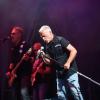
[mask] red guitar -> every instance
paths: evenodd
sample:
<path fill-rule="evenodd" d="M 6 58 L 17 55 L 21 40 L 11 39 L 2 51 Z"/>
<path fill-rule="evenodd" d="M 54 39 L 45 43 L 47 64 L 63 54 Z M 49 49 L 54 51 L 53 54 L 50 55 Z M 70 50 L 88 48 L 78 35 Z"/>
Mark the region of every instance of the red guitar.
<path fill-rule="evenodd" d="M 17 70 L 20 66 L 22 63 L 24 59 L 23 56 L 21 59 L 14 68 L 11 72 L 9 77 L 8 82 L 9 86 L 11 87 L 14 81 L 17 76 L 16 74 Z M 32 51 L 32 48 L 31 48 L 24 54 L 26 54 L 30 55 Z"/>
<path fill-rule="evenodd" d="M 43 64 L 44 64 L 43 60 L 39 59 L 35 60 L 35 61 L 33 65 L 34 68 L 31 79 L 32 86 L 34 86 L 37 80 L 36 76 L 37 76 L 39 70 L 43 68 Z"/>

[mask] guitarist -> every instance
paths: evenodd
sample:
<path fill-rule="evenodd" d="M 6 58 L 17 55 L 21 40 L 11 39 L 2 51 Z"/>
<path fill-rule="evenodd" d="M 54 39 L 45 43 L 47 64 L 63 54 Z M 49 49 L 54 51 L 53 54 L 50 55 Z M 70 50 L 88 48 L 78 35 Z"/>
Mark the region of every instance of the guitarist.
<path fill-rule="evenodd" d="M 54 75 L 55 75 L 55 71 L 52 67 L 51 65 L 46 64 L 41 56 L 43 56 L 37 51 L 41 50 L 41 44 L 38 42 L 37 42 L 33 44 L 33 48 L 34 54 L 35 59 L 33 65 L 33 69 L 31 79 L 32 84 L 33 88 L 33 99 L 31 100 L 42 100 L 46 99 L 47 100 L 55 97 L 56 95 L 56 83 Z"/>
<path fill-rule="evenodd" d="M 20 26 L 15 26 L 11 31 L 11 35 L 10 33 L 12 45 L 11 52 L 11 62 L 9 66 L 8 71 L 6 74 L 8 77 L 8 82 L 10 86 L 12 89 L 12 94 L 13 100 L 30 100 L 29 92 L 28 88 L 29 90 L 30 81 L 30 77 L 32 68 L 31 64 L 29 60 L 29 58 L 28 58 L 23 54 L 28 50 L 29 46 L 26 42 L 27 41 L 23 41 L 23 35 L 24 31 L 23 28 L 19 27 Z M 10 81 L 15 74 L 14 81 L 13 79 L 12 84 Z"/>

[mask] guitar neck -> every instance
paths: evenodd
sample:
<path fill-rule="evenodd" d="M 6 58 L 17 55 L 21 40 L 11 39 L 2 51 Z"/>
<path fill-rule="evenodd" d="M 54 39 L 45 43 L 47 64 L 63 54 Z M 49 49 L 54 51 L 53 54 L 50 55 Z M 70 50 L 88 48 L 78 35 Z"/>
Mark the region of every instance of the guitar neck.
<path fill-rule="evenodd" d="M 13 70 L 16 71 L 20 66 L 23 61 L 23 56 L 21 59 L 17 64 Z M 31 55 L 32 51 L 32 48 L 29 48 L 27 52 L 25 54 Z"/>
<path fill-rule="evenodd" d="M 23 59 L 21 59 L 17 64 L 13 70 L 13 71 L 17 72 L 16 71 L 20 66 L 23 61 Z"/>

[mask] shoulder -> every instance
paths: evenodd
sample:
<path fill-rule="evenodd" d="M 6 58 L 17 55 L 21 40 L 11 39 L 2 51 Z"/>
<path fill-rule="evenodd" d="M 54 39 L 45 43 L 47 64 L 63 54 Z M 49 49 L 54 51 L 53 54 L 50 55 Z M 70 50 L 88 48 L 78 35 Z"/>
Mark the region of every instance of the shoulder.
<path fill-rule="evenodd" d="M 60 36 L 56 36 L 55 34 L 54 39 L 53 41 L 58 42 L 56 41 L 61 41 L 62 39 L 62 37 Z"/>
<path fill-rule="evenodd" d="M 57 36 L 57 38 L 59 42 L 63 47 L 67 47 L 70 43 L 69 40 L 68 40 L 65 38 L 61 36 Z"/>
<path fill-rule="evenodd" d="M 59 41 L 69 41 L 67 39 L 62 36 L 56 36 L 56 39 Z"/>
<path fill-rule="evenodd" d="M 62 36 L 55 36 L 55 38 L 60 40 L 61 38 L 62 40 Z"/>

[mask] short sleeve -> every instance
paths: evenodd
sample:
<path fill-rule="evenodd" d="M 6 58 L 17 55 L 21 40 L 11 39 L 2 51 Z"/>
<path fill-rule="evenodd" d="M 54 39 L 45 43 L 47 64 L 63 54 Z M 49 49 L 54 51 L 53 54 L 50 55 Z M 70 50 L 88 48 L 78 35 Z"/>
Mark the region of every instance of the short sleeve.
<path fill-rule="evenodd" d="M 68 40 L 63 37 L 62 36 L 60 41 L 62 46 L 66 48 L 70 43 Z"/>

